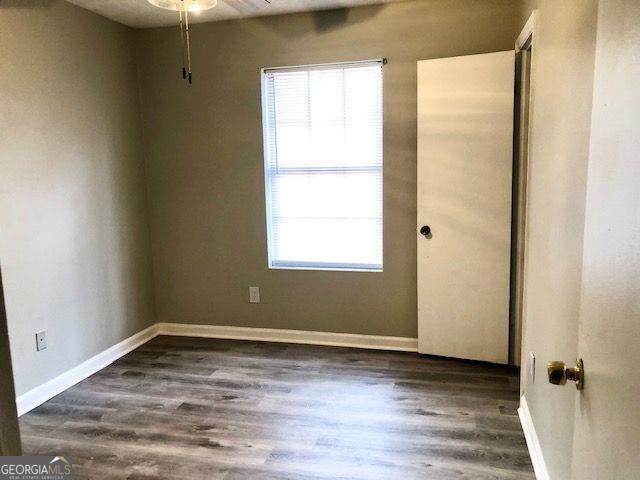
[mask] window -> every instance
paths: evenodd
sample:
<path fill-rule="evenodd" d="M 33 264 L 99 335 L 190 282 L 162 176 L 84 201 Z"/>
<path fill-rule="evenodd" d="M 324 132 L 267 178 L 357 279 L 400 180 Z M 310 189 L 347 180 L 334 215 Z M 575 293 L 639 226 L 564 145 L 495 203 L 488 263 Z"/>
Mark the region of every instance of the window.
<path fill-rule="evenodd" d="M 345 64 L 269 69 L 264 70 L 262 75 L 267 219 L 269 262 L 270 268 L 357 270 L 382 271 L 383 249 L 382 187 L 383 183 L 382 124 L 382 61 L 370 61 Z"/>

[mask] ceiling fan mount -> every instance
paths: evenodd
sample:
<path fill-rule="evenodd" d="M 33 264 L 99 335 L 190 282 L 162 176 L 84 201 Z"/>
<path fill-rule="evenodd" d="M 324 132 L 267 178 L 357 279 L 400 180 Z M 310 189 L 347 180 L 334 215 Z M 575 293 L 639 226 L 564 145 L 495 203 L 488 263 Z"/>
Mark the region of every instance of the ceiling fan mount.
<path fill-rule="evenodd" d="M 210 9 L 216 6 L 219 0 L 147 0 L 150 4 L 163 9 L 175 11 L 182 11 L 186 10 L 189 12 L 197 12 Z"/>

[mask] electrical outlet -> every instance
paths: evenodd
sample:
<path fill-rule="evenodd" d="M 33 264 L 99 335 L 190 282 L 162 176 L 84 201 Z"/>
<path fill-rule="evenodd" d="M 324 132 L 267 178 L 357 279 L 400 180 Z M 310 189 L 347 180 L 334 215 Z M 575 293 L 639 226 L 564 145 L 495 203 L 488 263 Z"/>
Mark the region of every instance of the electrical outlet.
<path fill-rule="evenodd" d="M 532 384 L 535 383 L 535 364 L 536 360 L 534 352 L 530 352 L 529 367 L 529 377 L 531 381 Z"/>
<path fill-rule="evenodd" d="M 249 302 L 252 303 L 260 303 L 260 292 L 259 287 L 249 287 Z"/>
<path fill-rule="evenodd" d="M 42 330 L 38 332 L 36 332 L 36 348 L 38 352 L 47 348 L 46 331 L 47 330 Z"/>

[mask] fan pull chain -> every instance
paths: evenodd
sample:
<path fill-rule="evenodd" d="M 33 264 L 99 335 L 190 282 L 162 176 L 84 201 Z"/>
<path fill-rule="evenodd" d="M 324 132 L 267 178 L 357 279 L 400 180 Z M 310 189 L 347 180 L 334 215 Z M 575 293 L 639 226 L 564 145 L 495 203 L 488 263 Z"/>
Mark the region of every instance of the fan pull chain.
<path fill-rule="evenodd" d="M 186 42 L 187 60 L 188 76 L 188 80 L 189 84 L 192 84 L 191 59 L 190 44 L 190 31 L 189 27 L 188 8 L 185 8 Z"/>
<path fill-rule="evenodd" d="M 182 5 L 184 4 L 184 0 L 181 0 L 178 6 L 180 21 L 179 25 L 180 29 L 181 43 L 182 65 L 182 73 L 183 79 L 187 78 L 186 64 L 185 59 L 185 40 L 184 27 L 182 9 Z"/>

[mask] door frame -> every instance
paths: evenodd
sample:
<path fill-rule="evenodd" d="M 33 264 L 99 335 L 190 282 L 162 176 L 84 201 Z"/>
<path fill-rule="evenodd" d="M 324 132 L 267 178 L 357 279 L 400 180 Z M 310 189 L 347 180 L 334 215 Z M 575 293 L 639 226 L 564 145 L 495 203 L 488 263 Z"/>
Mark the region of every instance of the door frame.
<path fill-rule="evenodd" d="M 0 371 L 0 383 L 4 386 L 0 392 L 0 456 L 17 456 L 22 455 L 19 426 L 17 414 L 16 402 L 9 341 L 7 319 L 3 293 L 2 274 L 0 265 L 0 363 L 4 366 Z"/>
<path fill-rule="evenodd" d="M 516 69 L 514 131 L 514 146 L 512 216 L 512 264 L 510 306 L 510 326 L 512 330 L 510 337 L 510 363 L 517 366 L 533 368 L 533 360 L 525 357 L 523 350 L 527 322 L 526 315 L 526 280 L 529 236 L 528 225 L 529 186 L 531 175 L 531 122 L 533 115 L 535 93 L 532 87 L 531 74 L 534 68 L 534 39 L 536 27 L 537 10 L 533 10 L 515 42 L 516 62 Z M 523 118 L 523 93 L 529 93 L 525 121 Z M 525 86 L 522 81 L 523 77 L 528 80 Z M 524 157 L 521 152 L 527 152 Z M 525 133 L 526 139 L 522 138 Z"/>

